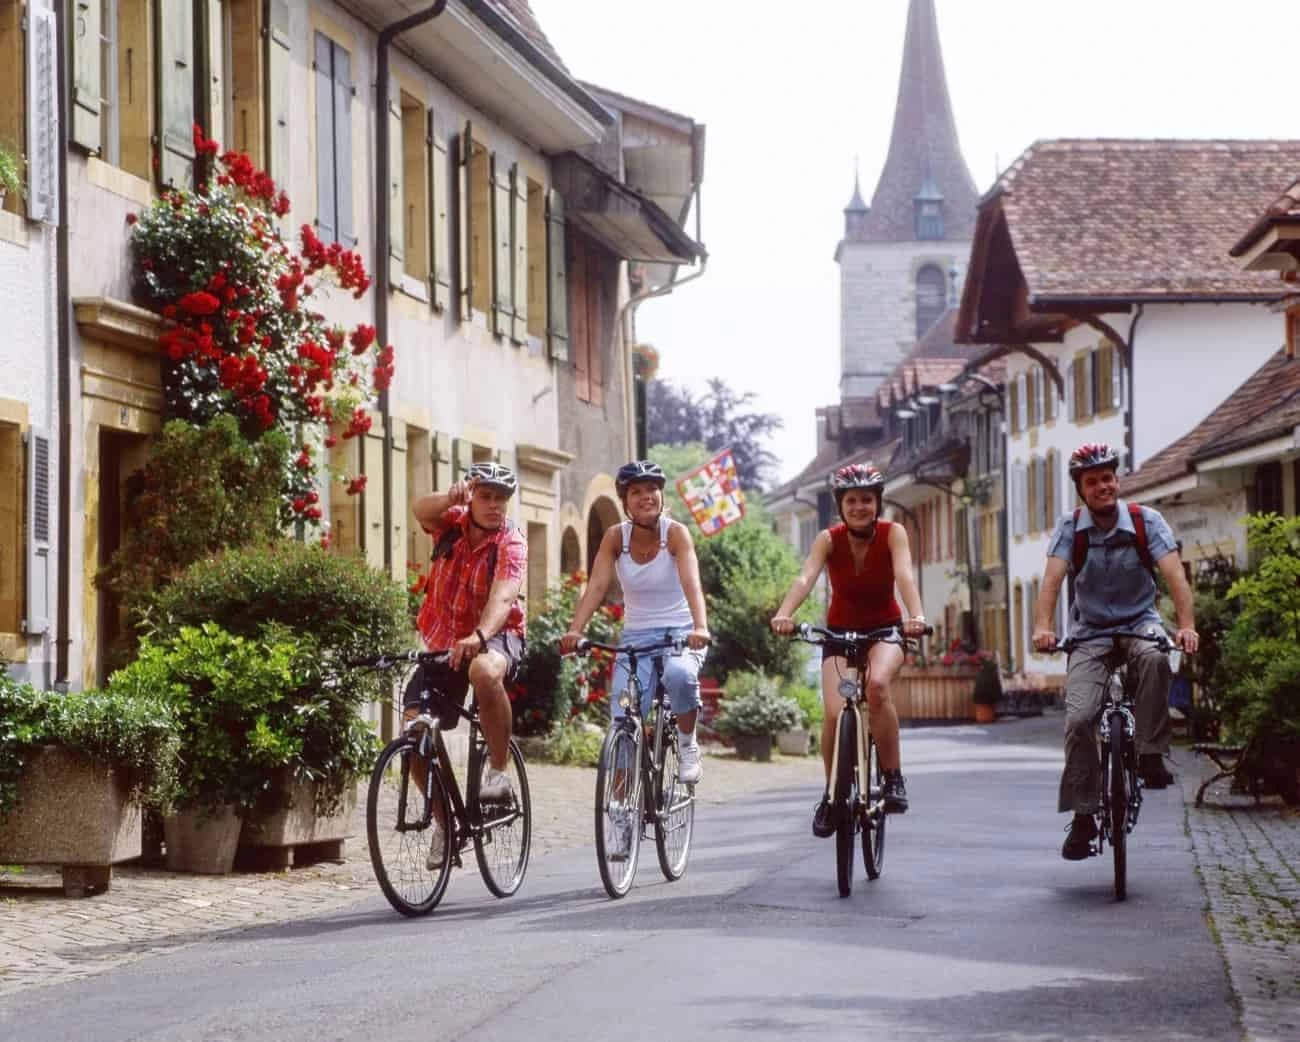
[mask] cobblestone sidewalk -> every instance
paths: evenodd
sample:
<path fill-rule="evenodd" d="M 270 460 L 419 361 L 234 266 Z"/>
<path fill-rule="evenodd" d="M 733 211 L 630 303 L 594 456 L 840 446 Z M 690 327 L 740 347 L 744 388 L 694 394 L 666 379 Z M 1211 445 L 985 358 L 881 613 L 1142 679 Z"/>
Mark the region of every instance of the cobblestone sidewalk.
<path fill-rule="evenodd" d="M 78 901 L 63 898 L 58 871 L 34 870 L 15 875 L 0 874 L 0 997 L 23 989 L 65 982 L 109 970 L 125 963 L 196 942 L 220 932 L 317 916 L 379 893 L 365 848 L 364 797 L 359 806 L 354 838 L 346 843 L 346 861 L 275 873 L 198 876 L 130 866 L 118 866 L 109 893 Z M 529 763 L 528 770 L 534 813 L 532 857 L 590 844 L 595 771 L 590 769 Z M 702 803 L 723 803 L 743 793 L 807 783 L 811 792 L 821 781 L 820 759 L 775 757 L 768 765 L 739 760 L 730 754 L 705 757 L 705 776 L 698 791 Z"/>

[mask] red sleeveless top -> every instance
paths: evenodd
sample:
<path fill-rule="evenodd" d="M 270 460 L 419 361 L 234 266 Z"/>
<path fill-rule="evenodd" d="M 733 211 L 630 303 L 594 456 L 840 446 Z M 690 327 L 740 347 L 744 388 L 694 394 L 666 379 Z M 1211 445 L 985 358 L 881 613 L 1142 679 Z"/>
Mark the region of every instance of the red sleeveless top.
<path fill-rule="evenodd" d="M 841 523 L 830 528 L 831 548 L 827 563 L 831 589 L 831 598 L 827 616 L 827 627 L 861 632 L 901 622 L 902 613 L 895 597 L 895 582 L 891 551 L 888 544 L 892 522 L 881 520 L 876 522 L 876 533 L 868 547 L 861 573 L 856 572 L 847 526 Z"/>

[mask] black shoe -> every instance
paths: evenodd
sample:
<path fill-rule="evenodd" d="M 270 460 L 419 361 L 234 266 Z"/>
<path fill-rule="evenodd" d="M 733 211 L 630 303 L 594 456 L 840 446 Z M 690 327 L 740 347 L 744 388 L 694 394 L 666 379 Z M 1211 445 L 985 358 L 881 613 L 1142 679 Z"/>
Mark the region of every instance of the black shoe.
<path fill-rule="evenodd" d="M 909 805 L 905 786 L 905 782 L 900 770 L 894 770 L 885 772 L 883 791 L 884 811 L 889 814 L 900 814 L 906 812 Z"/>
<path fill-rule="evenodd" d="M 1139 758 L 1139 771 L 1144 787 L 1150 789 L 1163 789 L 1169 786 L 1173 781 L 1173 777 L 1164 764 L 1162 756 L 1157 753 L 1152 754 L 1142 754 Z"/>
<path fill-rule="evenodd" d="M 1097 837 L 1097 828 L 1092 816 L 1085 814 L 1075 814 L 1068 830 L 1069 834 L 1062 847 L 1062 855 L 1064 859 L 1074 861 L 1087 859 L 1093 853 L 1092 842 Z"/>
<path fill-rule="evenodd" d="M 812 829 L 815 836 L 821 838 L 827 838 L 835 833 L 838 822 L 838 816 L 834 807 L 828 798 L 823 798 L 815 807 Z"/>

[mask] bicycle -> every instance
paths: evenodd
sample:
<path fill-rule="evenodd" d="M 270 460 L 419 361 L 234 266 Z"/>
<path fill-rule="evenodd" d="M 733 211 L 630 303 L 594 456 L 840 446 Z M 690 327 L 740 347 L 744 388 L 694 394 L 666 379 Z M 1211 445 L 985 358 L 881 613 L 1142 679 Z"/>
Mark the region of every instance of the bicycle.
<path fill-rule="evenodd" d="M 855 837 L 860 834 L 863 860 L 868 879 L 874 881 L 883 873 L 887 816 L 883 805 L 884 773 L 874 736 L 870 734 L 867 706 L 867 687 L 870 671 L 867 652 L 874 643 L 891 643 L 907 648 L 911 644 L 896 625 L 861 633 L 851 632 L 837 634 L 820 627 L 801 623 L 793 636 L 809 644 L 842 650 L 858 677 L 842 676 L 838 690 L 845 704 L 837 720 L 830 775 L 830 800 L 836 826 L 836 861 L 838 890 L 841 897 L 851 896 Z M 925 634 L 933 633 L 932 627 L 926 627 Z"/>
<path fill-rule="evenodd" d="M 404 916 L 428 915 L 443 898 L 453 866 L 462 867 L 462 853 L 471 842 L 482 878 L 489 891 L 500 899 L 514 894 L 521 884 L 528 864 L 531 835 L 531 803 L 523 756 L 511 737 L 506 772 L 512 784 L 508 800 L 480 801 L 479 791 L 488 756 L 475 698 L 471 695 L 469 710 L 437 686 L 440 674 L 446 676 L 449 653 L 412 651 L 376 655 L 349 663 L 383 669 L 405 662 L 417 664 L 427 682 L 421 691 L 416 714 L 404 722 L 402 732 L 382 750 L 371 773 L 366 802 L 366 825 L 370 858 L 379 886 L 391 905 Z M 463 799 L 442 734 L 445 719 L 454 727 L 462 717 L 470 723 L 467 790 Z M 430 856 L 435 822 L 441 826 L 445 838 L 440 859 Z"/>
<path fill-rule="evenodd" d="M 684 638 L 674 638 L 638 647 L 609 645 L 583 638 L 576 647 L 580 655 L 595 649 L 628 656 L 628 688 L 616 696 L 625 713 L 610 724 L 600 752 L 595 793 L 595 838 L 600 878 L 611 899 L 626 896 L 636 872 L 645 827 L 653 826 L 660 870 L 668 882 L 679 880 L 685 872 L 693 835 L 696 786 L 678 781 L 679 733 L 663 681 L 663 654 L 654 655 L 655 682 L 648 723 L 641 715 L 641 686 L 637 671 L 638 658 L 667 650 L 679 655 L 687 646 Z"/>
<path fill-rule="evenodd" d="M 1116 660 L 1118 638 L 1133 638 L 1150 642 L 1166 654 L 1175 648 L 1164 632 L 1144 633 L 1114 633 L 1079 639 L 1067 638 L 1059 642 L 1054 649 L 1069 654 L 1081 643 L 1110 639 L 1114 645 L 1107 657 L 1107 674 L 1102 683 L 1106 693 L 1095 720 L 1101 752 L 1102 784 L 1100 804 L 1096 813 L 1096 836 L 1090 844 L 1090 856 L 1102 855 L 1108 842 L 1112 851 L 1115 900 L 1125 901 L 1127 888 L 1127 838 L 1136 826 L 1142 803 L 1142 782 L 1138 767 L 1134 705 L 1127 683 L 1127 660 Z"/>

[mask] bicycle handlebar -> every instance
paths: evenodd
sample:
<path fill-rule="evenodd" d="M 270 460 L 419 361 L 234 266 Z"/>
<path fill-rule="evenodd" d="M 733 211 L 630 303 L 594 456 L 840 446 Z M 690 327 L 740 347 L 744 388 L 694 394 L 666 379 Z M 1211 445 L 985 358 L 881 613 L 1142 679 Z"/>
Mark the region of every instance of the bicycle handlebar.
<path fill-rule="evenodd" d="M 410 651 L 382 652 L 376 655 L 344 660 L 347 666 L 354 667 L 382 669 L 402 663 L 417 663 L 431 665 L 448 665 L 450 660 L 450 651 L 433 652 L 429 651 L 411 650 Z"/>
<path fill-rule="evenodd" d="M 846 631 L 840 635 L 824 628 L 804 623 L 798 626 L 792 637 L 814 645 L 837 644 L 857 646 L 871 643 L 882 642 L 905 646 L 910 639 L 902 630 L 901 626 L 893 625 L 865 632 Z M 927 625 L 922 633 L 927 636 L 933 634 L 933 627 Z"/>
<path fill-rule="evenodd" d="M 578 641 L 574 652 L 578 654 L 586 654 L 593 650 L 602 650 L 616 654 L 624 654 L 639 656 L 661 651 L 669 650 L 678 655 L 688 647 L 687 637 L 674 637 L 652 644 L 639 646 L 621 645 L 613 645 L 584 638 Z"/>
<path fill-rule="evenodd" d="M 1169 638 L 1168 634 L 1163 631 L 1144 633 L 1134 633 L 1126 632 L 1099 634 L 1084 638 L 1067 637 L 1057 642 L 1049 653 L 1064 652 L 1068 654 L 1081 644 L 1101 640 L 1108 640 L 1113 641 L 1118 638 L 1124 637 L 1142 640 L 1152 643 L 1161 651 L 1166 653 L 1175 650 L 1176 646 Z"/>

